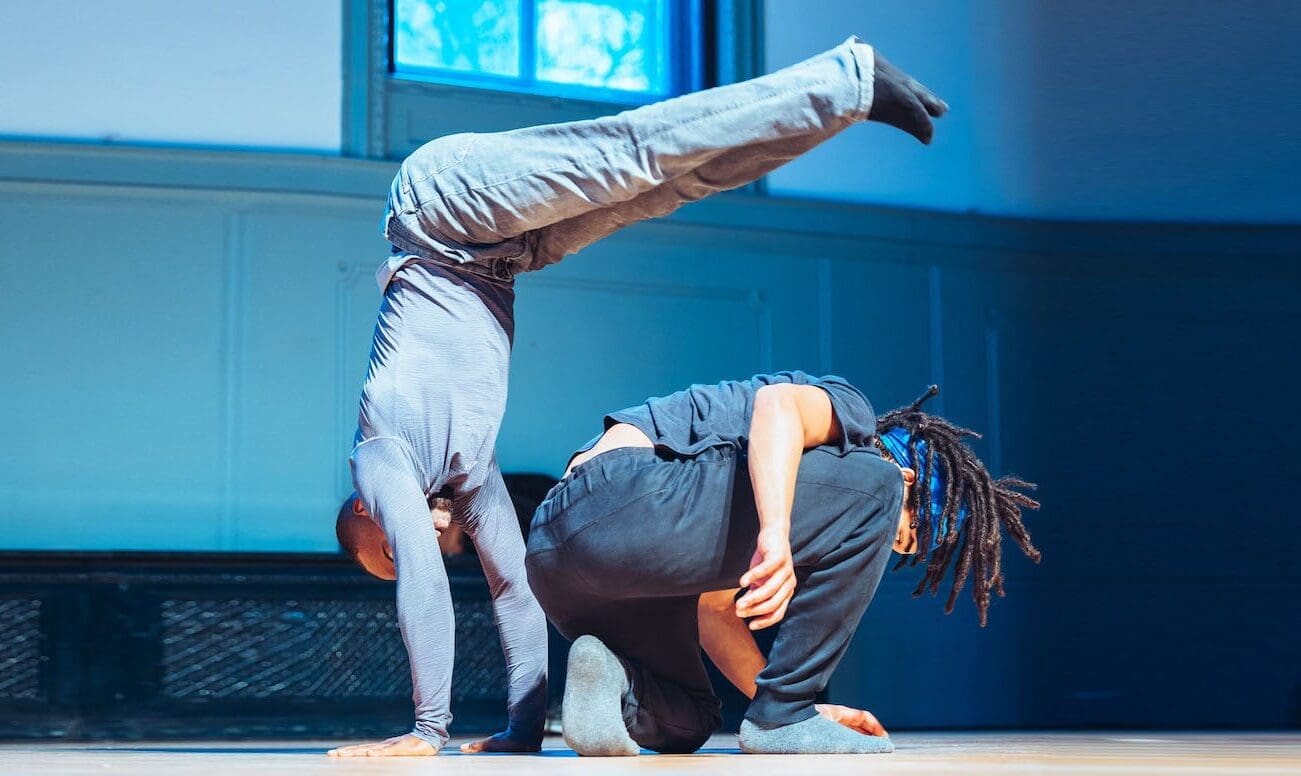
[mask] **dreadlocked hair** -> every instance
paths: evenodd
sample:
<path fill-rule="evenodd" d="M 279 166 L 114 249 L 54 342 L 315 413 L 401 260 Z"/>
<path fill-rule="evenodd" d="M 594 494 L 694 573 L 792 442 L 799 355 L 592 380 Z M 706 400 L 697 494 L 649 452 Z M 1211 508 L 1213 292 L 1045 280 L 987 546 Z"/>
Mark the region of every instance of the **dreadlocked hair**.
<path fill-rule="evenodd" d="M 878 419 L 879 434 L 901 427 L 909 434 L 912 457 L 922 468 L 908 499 L 918 518 L 917 554 L 902 558 L 893 570 L 925 563 L 925 573 L 913 593 L 915 598 L 927 591 L 935 595 L 950 566 L 954 566 L 953 581 L 945 606 L 945 613 L 952 613 L 957 597 L 971 577 L 972 594 L 981 627 L 985 627 L 992 593 L 1005 596 L 1001 563 L 1002 528 L 1011 535 L 1023 553 L 1037 564 L 1042 558 L 1020 516 L 1023 509 L 1039 509 L 1040 503 L 1026 493 L 1037 486 L 1013 475 L 994 479 L 964 440 L 981 435 L 919 409 L 926 401 L 939 393 L 935 385 L 910 405 L 886 413 Z M 949 528 L 932 553 L 932 540 L 931 489 L 924 484 L 938 462 L 947 474 L 941 525 Z M 956 527 L 959 508 L 965 504 L 968 514 L 961 531 Z M 918 460 L 917 447 L 920 440 L 927 444 L 925 461 Z M 878 436 L 876 446 L 889 457 Z"/>

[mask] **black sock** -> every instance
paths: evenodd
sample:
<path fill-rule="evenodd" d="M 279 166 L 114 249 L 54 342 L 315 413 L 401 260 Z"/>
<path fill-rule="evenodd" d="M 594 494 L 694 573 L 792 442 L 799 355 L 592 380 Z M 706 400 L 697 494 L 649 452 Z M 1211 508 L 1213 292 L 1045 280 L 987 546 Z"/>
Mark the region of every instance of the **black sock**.
<path fill-rule="evenodd" d="M 912 135 L 925 144 L 929 144 L 934 131 L 932 119 L 943 115 L 948 109 L 948 105 L 920 83 L 893 65 L 877 51 L 875 55 L 874 95 L 868 120 L 888 124 Z"/>

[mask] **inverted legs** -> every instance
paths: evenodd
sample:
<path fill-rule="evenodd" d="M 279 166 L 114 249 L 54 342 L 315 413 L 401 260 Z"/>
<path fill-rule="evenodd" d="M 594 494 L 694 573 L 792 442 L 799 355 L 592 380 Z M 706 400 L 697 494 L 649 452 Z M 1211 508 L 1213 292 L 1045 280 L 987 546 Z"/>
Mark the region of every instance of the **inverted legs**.
<path fill-rule="evenodd" d="M 630 222 L 663 214 L 710 193 L 742 186 L 867 116 L 872 103 L 874 58 L 871 47 L 853 38 L 838 47 L 780 71 L 751 80 L 683 96 L 595 120 L 531 127 L 499 133 L 448 136 L 428 143 L 405 161 L 390 191 L 388 238 L 401 248 L 420 254 L 440 254 L 460 261 L 477 259 L 477 253 L 490 249 L 494 259 L 510 252 L 523 270 L 542 267 Z M 633 207 L 618 207 L 652 191 L 654 195 Z M 614 212 L 565 223 L 613 207 Z M 731 158 L 719 164 L 709 164 L 731 153 Z M 677 187 L 671 183 L 696 173 Z"/>

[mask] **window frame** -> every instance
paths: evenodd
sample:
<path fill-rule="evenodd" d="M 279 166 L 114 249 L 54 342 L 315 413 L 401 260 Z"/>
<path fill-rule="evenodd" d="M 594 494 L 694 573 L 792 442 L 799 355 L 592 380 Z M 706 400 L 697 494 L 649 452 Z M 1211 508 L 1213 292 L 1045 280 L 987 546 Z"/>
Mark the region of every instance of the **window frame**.
<path fill-rule="evenodd" d="M 393 21 L 391 9 L 389 19 L 392 77 L 406 80 L 547 97 L 569 98 L 629 106 L 641 105 L 702 88 L 704 81 L 704 61 L 708 52 L 704 49 L 702 25 L 694 23 L 694 17 L 703 13 L 704 0 L 664 0 L 670 15 L 670 23 L 665 26 L 667 47 L 690 46 L 687 57 L 674 57 L 667 72 L 668 91 L 664 93 L 615 89 L 579 84 L 566 84 L 536 79 L 536 46 L 533 39 L 537 29 L 536 0 L 519 0 L 521 9 L 521 40 L 519 62 L 521 72 L 518 77 L 408 65 L 399 72 L 393 40 Z M 390 0 L 390 10 L 397 0 Z"/>
<path fill-rule="evenodd" d="M 601 90 L 552 88 L 543 93 L 513 91 L 496 88 L 415 78 L 392 72 L 391 0 L 343 0 L 343 71 L 342 152 L 344 156 L 391 160 L 403 158 L 429 139 L 451 133 L 499 131 L 524 126 L 585 119 L 616 112 L 662 98 L 651 95 L 634 95 L 635 100 L 615 99 Z M 688 25 L 697 31 L 693 43 L 702 54 L 693 65 L 703 86 L 731 83 L 762 73 L 762 0 L 693 0 L 700 5 L 703 23 Z"/>

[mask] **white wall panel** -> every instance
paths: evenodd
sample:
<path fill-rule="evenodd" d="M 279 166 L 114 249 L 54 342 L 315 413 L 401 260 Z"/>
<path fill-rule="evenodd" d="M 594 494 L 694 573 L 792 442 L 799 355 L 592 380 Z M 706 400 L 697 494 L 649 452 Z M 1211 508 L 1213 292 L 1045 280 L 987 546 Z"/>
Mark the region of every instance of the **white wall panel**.
<path fill-rule="evenodd" d="M 342 23 L 339 3 L 310 0 L 196 2 L 188 0 L 5 0 L 0 11 L 0 135 L 118 142 L 309 150 L 337 154 L 340 149 L 342 84 Z"/>

